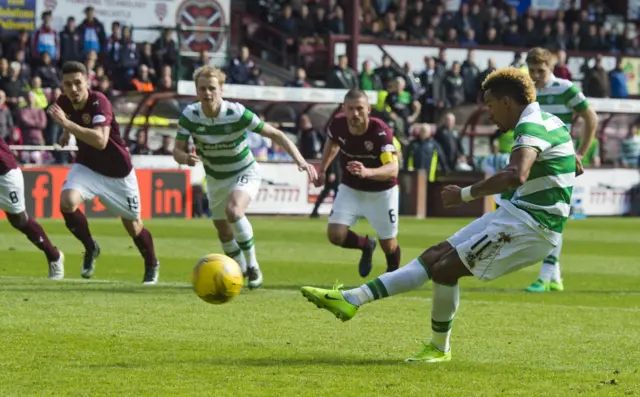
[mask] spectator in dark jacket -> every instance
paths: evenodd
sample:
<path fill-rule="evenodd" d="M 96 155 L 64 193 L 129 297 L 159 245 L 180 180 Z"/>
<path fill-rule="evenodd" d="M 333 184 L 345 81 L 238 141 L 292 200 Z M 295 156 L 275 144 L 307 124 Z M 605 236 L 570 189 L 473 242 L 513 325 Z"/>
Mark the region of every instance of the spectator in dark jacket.
<path fill-rule="evenodd" d="M 10 110 L 8 108 L 6 102 L 6 95 L 4 91 L 0 90 L 0 139 L 7 140 L 14 128 L 13 117 Z"/>
<path fill-rule="evenodd" d="M 53 89 L 61 87 L 61 82 L 59 72 L 57 68 L 52 64 L 51 56 L 47 53 L 43 53 L 41 60 L 42 64 L 36 71 L 35 75 L 39 77 L 42 81 L 42 86 L 45 88 Z"/>
<path fill-rule="evenodd" d="M 477 82 L 480 71 L 478 67 L 475 62 L 475 50 L 469 50 L 468 52 L 467 59 L 463 63 L 461 69 L 461 74 L 463 78 L 464 82 L 464 89 L 466 101 L 471 103 L 475 103 L 477 99 L 478 93 L 478 86 Z"/>
<path fill-rule="evenodd" d="M 345 55 L 340 55 L 337 63 L 327 77 L 326 82 L 327 88 L 349 89 L 358 87 L 358 81 L 356 73 L 348 66 L 348 57 Z"/>
<path fill-rule="evenodd" d="M 437 162 L 435 163 L 442 171 L 449 172 L 448 164 L 444 160 L 444 152 L 442 148 L 433 137 L 433 129 L 431 125 L 427 124 L 419 124 L 416 128 L 417 137 L 408 146 L 404 155 L 404 169 L 409 170 L 425 170 L 428 174 L 432 174 L 432 164 L 434 164 L 434 159 L 437 155 Z"/>
<path fill-rule="evenodd" d="M 622 61 L 620 58 L 617 62 L 616 68 L 609 73 L 610 87 L 611 98 L 628 98 L 627 76 L 623 68 Z"/>
<path fill-rule="evenodd" d="M 173 38 L 173 30 L 169 28 L 165 28 L 163 31 L 162 36 L 155 41 L 153 45 L 153 52 L 156 57 L 154 60 L 158 68 L 166 65 L 173 66 L 177 65 L 178 55 L 178 50 L 176 41 Z"/>
<path fill-rule="evenodd" d="M 135 75 L 140 63 L 140 58 L 137 44 L 132 40 L 130 28 L 126 26 L 122 28 L 122 36 L 120 54 L 120 68 L 121 72 L 120 79 L 121 89 L 124 89 Z"/>
<path fill-rule="evenodd" d="M 68 17 L 66 26 L 60 34 L 60 61 L 63 63 L 69 61 L 83 61 L 83 50 L 81 44 L 81 37 L 76 27 L 76 23 L 74 17 Z"/>
<path fill-rule="evenodd" d="M 444 115 L 443 125 L 439 126 L 435 134 L 434 138 L 442 148 L 442 153 L 440 153 L 447 165 L 451 169 L 456 169 L 458 164 L 459 163 L 465 163 L 463 147 L 460 140 L 458 131 L 455 128 L 455 117 L 451 112 Z"/>
<path fill-rule="evenodd" d="M 587 97 L 602 98 L 610 97 L 610 88 L 609 77 L 602 65 L 602 55 L 598 54 L 596 57 L 595 66 L 588 71 L 583 82 L 583 89 L 584 93 Z"/>
<path fill-rule="evenodd" d="M 232 60 L 228 68 L 228 78 L 227 76 L 228 83 L 235 84 L 247 84 L 251 74 L 251 70 L 255 65 L 250 59 L 249 47 L 242 46 L 240 50 L 240 55 Z"/>
<path fill-rule="evenodd" d="M 460 63 L 454 62 L 450 71 L 445 78 L 445 93 L 446 107 L 450 108 L 461 105 L 465 100 L 465 92 L 464 81 L 462 76 Z"/>

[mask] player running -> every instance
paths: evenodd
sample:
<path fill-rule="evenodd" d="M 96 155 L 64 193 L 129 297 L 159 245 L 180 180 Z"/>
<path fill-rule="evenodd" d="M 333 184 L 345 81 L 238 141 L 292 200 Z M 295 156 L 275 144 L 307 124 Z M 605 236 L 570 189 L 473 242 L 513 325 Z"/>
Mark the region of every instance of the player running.
<path fill-rule="evenodd" d="M 401 252 L 396 239 L 398 228 L 398 189 L 397 185 L 398 165 L 392 130 L 381 120 L 368 117 L 371 109 L 365 92 L 352 88 L 345 96 L 343 105 L 344 115 L 337 116 L 331 121 L 327 132 L 330 139 L 326 142 L 323 153 L 320 176 L 316 186 L 322 186 L 325 181 L 325 172 L 340 151 L 340 164 L 342 168 L 342 180 L 329 217 L 328 234 L 329 241 L 333 244 L 348 249 L 360 249 L 362 252 L 359 264 L 359 274 L 365 278 L 372 270 L 372 256 L 377 244 L 376 239 L 366 236 L 361 236 L 349 229 L 362 217 L 366 218 L 375 229 L 386 257 L 388 273 L 399 268 Z"/>
<path fill-rule="evenodd" d="M 585 120 L 585 133 L 576 154 L 581 160 L 588 152 L 596 134 L 598 119 L 594 109 L 590 107 L 585 96 L 571 81 L 557 78 L 553 75 L 553 56 L 548 50 L 541 48 L 534 48 L 528 52 L 526 60 L 528 67 L 529 74 L 536 87 L 537 100 L 542 110 L 553 114 L 563 121 L 570 132 L 574 111 Z M 538 279 L 525 290 L 531 292 L 563 291 L 564 287 L 561 275 L 559 259 L 562 247 L 562 239 L 560 242 L 548 256 L 544 259 Z"/>
<path fill-rule="evenodd" d="M 140 218 L 139 192 L 136 175 L 133 169 L 130 156 L 121 137 L 118 123 L 114 117 L 112 106 L 102 93 L 89 90 L 87 70 L 83 64 L 78 62 L 66 62 L 62 68 L 63 89 L 64 93 L 48 111 L 51 116 L 64 130 L 60 143 L 63 147 L 68 144 L 71 134 L 76 137 L 78 148 L 77 161 L 70 170 L 63 185 L 60 200 L 60 207 L 67 227 L 71 232 L 85 247 L 85 251 L 81 274 L 83 278 L 91 278 L 95 270 L 96 260 L 100 254 L 100 247 L 91 235 L 86 217 L 78 208 L 83 202 L 91 200 L 97 196 L 109 211 L 121 217 L 124 226 L 144 259 L 145 268 L 143 284 L 156 284 L 159 274 L 159 264 L 155 254 L 152 236 L 144 226 Z"/>
<path fill-rule="evenodd" d="M 256 289 L 262 285 L 263 277 L 256 257 L 252 225 L 245 215 L 246 209 L 259 191 L 261 183 L 261 175 L 260 168 L 253 156 L 247 142 L 247 131 L 252 131 L 271 139 L 282 147 L 294 160 L 301 171 L 307 172 L 311 180 L 315 180 L 317 176 L 315 168 L 306 162 L 296 147 L 283 132 L 263 122 L 253 113 L 240 104 L 223 100 L 223 84 L 226 78 L 223 72 L 213 67 L 203 66 L 195 71 L 193 78 L 199 102 L 187 106 L 181 115 L 173 154 L 177 163 L 192 166 L 202 160 L 206 175 L 212 219 L 225 254 L 238 262 L 248 279 L 249 289 Z M 193 137 L 197 153 L 188 153 L 188 140 Z"/>
<path fill-rule="evenodd" d="M 446 186 L 442 193 L 443 205 L 450 207 L 501 192 L 516 190 L 511 200 L 502 200 L 500 208 L 483 216 L 465 227 L 447 240 L 426 250 L 421 256 L 394 272 L 385 274 L 355 289 L 340 291 L 339 286 L 331 290 L 302 286 L 302 294 L 319 307 L 327 309 L 343 321 L 351 319 L 362 305 L 371 301 L 406 292 L 420 287 L 429 280 L 433 280 L 433 294 L 431 320 L 432 338 L 424 347 L 407 361 L 437 362 L 450 361 L 451 353 L 449 344 L 452 322 L 459 304 L 459 279 L 466 276 L 474 276 L 482 280 L 491 280 L 539 262 L 560 242 L 564 225 L 569 214 L 569 205 L 576 176 L 582 173 L 582 167 L 576 157 L 569 132 L 561 120 L 551 114 L 543 112 L 535 101 L 535 88 L 531 80 L 518 69 L 506 68 L 491 73 L 483 83 L 484 96 L 492 119 L 502 130 L 515 129 L 515 141 L 508 166 L 491 177 L 468 187 Z"/>
<path fill-rule="evenodd" d="M 45 253 L 49 267 L 48 278 L 54 280 L 60 280 L 64 278 L 64 254 L 52 245 L 47 235 L 38 222 L 34 219 L 28 216 L 25 205 L 24 188 L 24 181 L 22 172 L 12 152 L 6 142 L 0 137 L 0 210 L 5 212 L 8 220 L 13 227 L 23 233 L 37 248 Z"/>

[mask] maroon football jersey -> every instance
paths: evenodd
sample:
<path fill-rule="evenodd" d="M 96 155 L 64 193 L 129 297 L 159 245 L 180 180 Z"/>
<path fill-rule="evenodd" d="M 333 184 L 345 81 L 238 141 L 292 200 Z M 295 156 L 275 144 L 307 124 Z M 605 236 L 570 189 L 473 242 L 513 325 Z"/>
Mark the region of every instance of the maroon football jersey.
<path fill-rule="evenodd" d="M 115 119 L 112 107 L 109 101 L 102 93 L 90 90 L 87 101 L 83 109 L 74 109 L 70 100 L 64 95 L 60 96 L 57 103 L 72 121 L 82 127 L 91 128 L 106 126 L 110 127 L 109 140 L 104 150 L 100 150 L 78 139 L 76 140 L 78 148 L 77 163 L 82 164 L 96 172 L 108 177 L 119 178 L 124 178 L 132 171 L 131 159 L 120 133 L 119 125 Z"/>
<path fill-rule="evenodd" d="M 8 145 L 4 140 L 0 138 L 0 175 L 6 175 L 10 170 L 15 169 L 19 167 L 18 163 L 14 155 L 10 149 Z"/>
<path fill-rule="evenodd" d="M 386 181 L 377 181 L 369 179 L 362 179 L 351 174 L 347 169 L 347 164 L 352 161 L 359 161 L 367 168 L 380 168 L 383 164 L 381 158 L 382 153 L 387 152 L 395 153 L 395 147 L 393 143 L 393 132 L 382 120 L 370 117 L 367 131 L 361 135 L 354 135 L 349 132 L 346 116 L 338 115 L 331 122 L 328 129 L 328 137 L 340 146 L 340 162 L 342 170 L 342 183 L 354 189 L 364 191 L 385 191 L 398 184 L 396 178 Z"/>

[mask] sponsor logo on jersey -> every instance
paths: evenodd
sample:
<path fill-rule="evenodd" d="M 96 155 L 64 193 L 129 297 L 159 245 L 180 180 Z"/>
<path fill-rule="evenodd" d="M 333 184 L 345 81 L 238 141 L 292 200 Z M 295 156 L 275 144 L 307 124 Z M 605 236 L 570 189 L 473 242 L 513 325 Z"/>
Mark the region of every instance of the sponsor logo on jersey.
<path fill-rule="evenodd" d="M 95 115 L 93 118 L 92 123 L 94 124 L 98 124 L 102 123 L 106 121 L 106 117 L 103 115 Z"/>
<path fill-rule="evenodd" d="M 381 149 L 382 152 L 392 152 L 392 153 L 396 151 L 395 148 L 395 146 L 391 144 L 385 144 Z"/>

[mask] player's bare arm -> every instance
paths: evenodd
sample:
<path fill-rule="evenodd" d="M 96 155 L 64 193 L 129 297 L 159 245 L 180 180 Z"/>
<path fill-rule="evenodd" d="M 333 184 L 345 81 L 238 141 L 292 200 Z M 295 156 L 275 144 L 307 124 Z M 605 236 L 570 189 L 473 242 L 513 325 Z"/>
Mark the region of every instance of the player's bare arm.
<path fill-rule="evenodd" d="M 315 180 L 314 185 L 317 187 L 323 186 L 325 184 L 326 172 L 330 165 L 332 163 L 339 152 L 340 148 L 338 144 L 331 140 L 327 140 L 324 147 L 322 156 L 321 161 L 321 171 L 318 175 L 317 179 Z"/>
<path fill-rule="evenodd" d="M 72 134 L 78 139 L 97 149 L 102 150 L 106 148 L 109 139 L 110 127 L 106 126 L 101 126 L 94 128 L 88 128 L 82 127 L 67 118 L 65 112 L 61 109 L 59 105 L 55 104 L 49 108 L 48 113 L 61 128 L 67 133 Z"/>
<path fill-rule="evenodd" d="M 270 139 L 282 147 L 294 160 L 294 161 L 298 166 L 301 171 L 306 171 L 310 179 L 314 182 L 317 178 L 317 174 L 316 169 L 305 160 L 294 143 L 280 130 L 268 124 L 264 124 L 263 130 L 259 134 Z"/>
<path fill-rule="evenodd" d="M 188 153 L 188 142 L 181 140 L 175 140 L 175 143 L 173 151 L 173 156 L 175 160 L 178 164 L 191 166 L 192 167 L 196 165 L 200 160 L 198 156 L 194 153 Z"/>
<path fill-rule="evenodd" d="M 581 144 L 576 153 L 580 158 L 584 157 L 587 153 L 592 143 L 596 136 L 598 122 L 598 118 L 596 112 L 592 107 L 589 107 L 583 111 L 579 113 L 579 116 L 582 117 L 585 122 L 585 130 L 583 138 Z"/>
<path fill-rule="evenodd" d="M 463 198 L 460 187 L 451 185 L 445 187 L 442 193 L 443 202 L 446 207 L 454 206 L 483 197 L 501 193 L 507 191 L 516 189 L 527 181 L 532 166 L 538 156 L 538 152 L 534 149 L 529 147 L 521 147 L 512 152 L 508 166 L 487 179 L 472 185 L 470 191 L 471 197 Z"/>
<path fill-rule="evenodd" d="M 347 170 L 354 175 L 364 179 L 369 179 L 382 182 L 392 180 L 398 176 L 399 169 L 396 155 L 392 155 L 393 159 L 380 167 L 376 168 L 366 168 L 361 162 L 355 161 L 349 162 L 347 165 Z"/>

